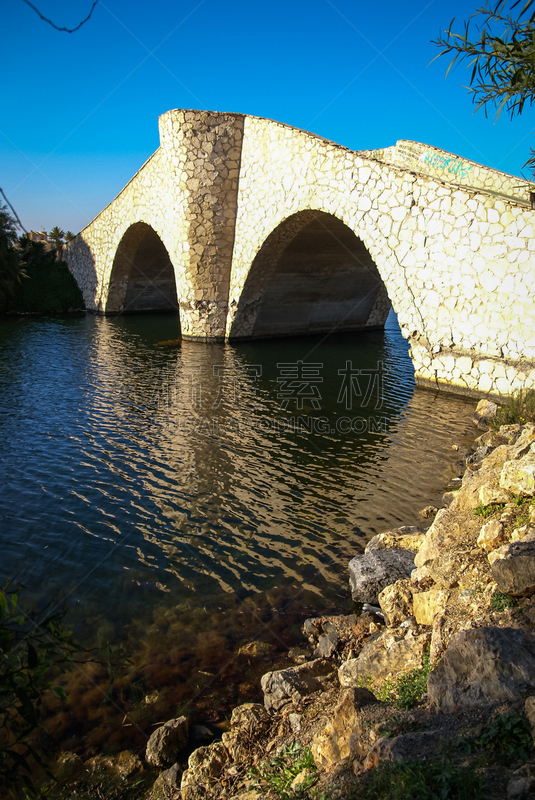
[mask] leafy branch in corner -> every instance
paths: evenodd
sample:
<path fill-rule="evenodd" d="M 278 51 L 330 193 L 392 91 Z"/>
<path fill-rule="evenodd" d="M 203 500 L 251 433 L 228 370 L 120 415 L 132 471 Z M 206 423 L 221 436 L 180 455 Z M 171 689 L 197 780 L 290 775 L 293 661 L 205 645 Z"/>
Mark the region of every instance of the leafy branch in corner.
<path fill-rule="evenodd" d="M 476 105 L 476 110 L 484 108 L 486 116 L 488 106 L 495 106 L 498 116 L 505 107 L 511 117 L 522 114 L 526 105 L 532 105 L 535 101 L 535 11 L 531 10 L 535 0 L 517 0 L 508 8 L 508 0 L 487 0 L 464 24 L 464 30 L 458 32 L 454 31 L 455 18 L 443 34 L 434 41 L 441 51 L 438 56 L 453 55 L 446 73 L 446 77 L 454 65 L 464 61 L 471 70 L 469 90 Z M 531 149 L 531 155 L 525 166 L 535 169 L 535 152 Z"/>

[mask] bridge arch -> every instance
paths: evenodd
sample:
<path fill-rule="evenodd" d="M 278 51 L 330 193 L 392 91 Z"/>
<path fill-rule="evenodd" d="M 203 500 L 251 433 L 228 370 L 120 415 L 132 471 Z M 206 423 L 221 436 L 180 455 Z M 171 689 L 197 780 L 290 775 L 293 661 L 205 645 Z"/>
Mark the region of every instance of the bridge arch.
<path fill-rule="evenodd" d="M 229 332 L 229 339 L 248 337 L 259 338 L 276 336 L 309 334 L 335 330 L 355 330 L 384 325 L 390 306 L 388 295 L 376 265 L 365 244 L 344 222 L 334 215 L 320 210 L 307 209 L 294 213 L 282 221 L 267 237 L 257 253 L 250 267 L 239 299 L 230 312 L 233 317 Z"/>
<path fill-rule="evenodd" d="M 114 257 L 111 271 L 109 289 L 104 313 L 135 313 L 151 311 L 178 311 L 179 306 L 177 296 L 175 273 L 168 251 L 158 234 L 150 224 L 139 221 L 129 226 L 121 238 Z"/>

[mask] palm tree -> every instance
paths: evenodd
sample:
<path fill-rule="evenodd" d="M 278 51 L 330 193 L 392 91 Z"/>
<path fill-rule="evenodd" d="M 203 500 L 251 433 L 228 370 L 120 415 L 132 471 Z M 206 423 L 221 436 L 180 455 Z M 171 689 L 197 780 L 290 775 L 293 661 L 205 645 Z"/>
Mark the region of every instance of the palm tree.
<path fill-rule="evenodd" d="M 65 237 L 65 233 L 62 229 L 57 226 L 55 226 L 48 234 L 49 241 L 53 242 L 55 246 L 58 260 L 61 256 L 62 248 L 64 241 Z"/>
<path fill-rule="evenodd" d="M 65 234 L 65 241 L 68 242 L 75 238 L 75 233 L 74 235 L 71 231 L 67 231 Z"/>

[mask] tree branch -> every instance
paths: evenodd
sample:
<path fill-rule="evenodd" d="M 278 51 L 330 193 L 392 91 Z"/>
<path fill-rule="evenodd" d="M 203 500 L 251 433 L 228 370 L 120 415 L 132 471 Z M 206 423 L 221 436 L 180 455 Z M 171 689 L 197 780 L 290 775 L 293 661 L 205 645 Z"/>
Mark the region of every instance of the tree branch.
<path fill-rule="evenodd" d="M 36 12 L 40 19 L 52 26 L 55 29 L 61 32 L 73 33 L 78 30 L 90 19 L 99 0 L 94 0 L 89 13 L 77 26 L 73 28 L 61 27 L 57 25 L 52 21 L 44 16 L 35 5 L 34 5 L 28 0 L 22 0 L 26 4 Z"/>

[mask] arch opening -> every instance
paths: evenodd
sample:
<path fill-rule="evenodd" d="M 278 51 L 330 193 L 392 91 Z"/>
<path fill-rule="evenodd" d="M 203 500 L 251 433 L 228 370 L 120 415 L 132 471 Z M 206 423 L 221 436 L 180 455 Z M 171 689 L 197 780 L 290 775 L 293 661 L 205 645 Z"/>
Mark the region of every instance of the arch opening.
<path fill-rule="evenodd" d="M 294 215 L 283 222 L 268 237 L 253 262 L 239 301 L 229 338 L 241 338 L 245 336 L 256 338 L 319 333 L 334 330 L 345 331 L 384 326 L 390 307 L 386 289 L 375 264 L 365 245 L 345 223 L 328 213 L 316 211 L 304 211 Z"/>
<path fill-rule="evenodd" d="M 106 313 L 122 313 L 163 312 L 178 311 L 178 304 L 174 269 L 166 248 L 158 235 L 150 225 L 139 222 L 132 225 L 123 236 L 116 253 L 110 279 L 110 285 L 106 306 Z"/>

